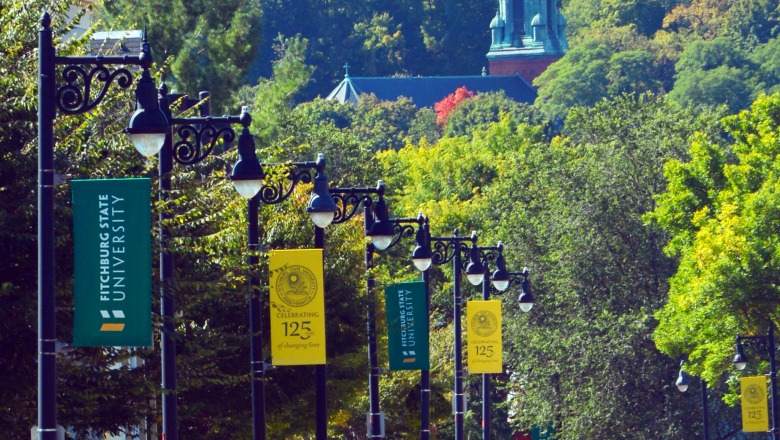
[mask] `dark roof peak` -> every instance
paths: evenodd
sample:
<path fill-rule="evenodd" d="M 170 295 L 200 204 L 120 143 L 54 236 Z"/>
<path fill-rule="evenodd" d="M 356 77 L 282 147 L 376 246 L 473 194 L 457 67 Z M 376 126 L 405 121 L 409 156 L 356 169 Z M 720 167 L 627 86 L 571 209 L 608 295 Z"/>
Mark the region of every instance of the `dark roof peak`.
<path fill-rule="evenodd" d="M 525 103 L 533 103 L 536 97 L 536 90 L 518 74 L 514 75 L 457 76 L 405 77 L 347 77 L 325 98 L 329 100 L 337 100 L 342 103 L 347 102 L 357 104 L 360 94 L 375 94 L 379 100 L 393 101 L 403 97 L 410 98 L 417 107 L 430 107 L 463 86 L 475 93 L 483 93 L 503 91 L 509 98 Z"/>

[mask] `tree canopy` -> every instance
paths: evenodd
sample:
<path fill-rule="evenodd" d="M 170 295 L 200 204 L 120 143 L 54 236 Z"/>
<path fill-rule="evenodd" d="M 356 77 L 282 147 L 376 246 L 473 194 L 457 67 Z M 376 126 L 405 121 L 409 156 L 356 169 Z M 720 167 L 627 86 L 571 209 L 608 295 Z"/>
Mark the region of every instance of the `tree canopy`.
<path fill-rule="evenodd" d="M 775 96 L 758 98 L 748 110 L 724 119 L 724 127 L 733 139 L 733 144 L 723 145 L 705 137 L 699 138 L 691 147 L 691 158 L 685 161 L 672 161 L 665 166 L 665 174 L 669 181 L 666 191 L 658 197 L 658 208 L 649 216 L 673 236 L 666 251 L 680 258 L 679 268 L 670 280 L 669 301 L 657 314 L 660 324 L 653 335 L 661 350 L 671 355 L 689 354 L 690 370 L 714 383 L 720 382 L 723 371 L 729 369 L 734 353 L 734 337 L 738 334 L 764 334 L 769 322 L 777 319 L 777 257 L 774 243 L 777 238 L 777 211 L 775 197 L 778 186 L 776 164 L 777 155 L 775 138 L 778 131 L 777 113 L 780 108 L 780 98 Z"/>
<path fill-rule="evenodd" d="M 231 95 L 246 83 L 248 72 L 259 50 L 262 32 L 261 25 L 262 11 L 258 2 L 246 0 L 230 0 L 217 3 L 204 0 L 177 0 L 161 3 L 154 1 L 122 0 L 105 0 L 98 10 L 98 15 L 113 29 L 145 29 L 158 61 L 164 65 L 163 70 L 172 86 L 179 92 L 196 96 L 199 91 L 210 91 L 215 109 L 221 112 L 226 109 Z"/>

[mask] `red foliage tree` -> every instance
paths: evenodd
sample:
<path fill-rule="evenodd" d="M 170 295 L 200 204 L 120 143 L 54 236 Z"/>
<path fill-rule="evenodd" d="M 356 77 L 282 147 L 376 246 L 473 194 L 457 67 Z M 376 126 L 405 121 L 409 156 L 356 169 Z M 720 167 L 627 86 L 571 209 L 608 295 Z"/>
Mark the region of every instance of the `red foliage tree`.
<path fill-rule="evenodd" d="M 464 86 L 462 86 L 453 93 L 447 96 L 440 101 L 434 104 L 434 109 L 437 115 L 436 120 L 437 125 L 442 126 L 446 123 L 447 118 L 456 107 L 463 101 L 474 96 L 474 93 L 470 91 Z"/>

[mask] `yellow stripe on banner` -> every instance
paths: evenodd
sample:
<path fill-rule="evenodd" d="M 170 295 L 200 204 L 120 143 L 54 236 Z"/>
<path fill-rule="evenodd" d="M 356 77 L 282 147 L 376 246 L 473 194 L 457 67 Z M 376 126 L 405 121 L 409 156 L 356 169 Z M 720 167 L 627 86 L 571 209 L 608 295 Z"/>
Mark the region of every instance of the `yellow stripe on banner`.
<path fill-rule="evenodd" d="M 101 326 L 100 331 L 111 331 L 109 332 L 123 331 L 125 324 L 119 323 L 105 323 Z"/>

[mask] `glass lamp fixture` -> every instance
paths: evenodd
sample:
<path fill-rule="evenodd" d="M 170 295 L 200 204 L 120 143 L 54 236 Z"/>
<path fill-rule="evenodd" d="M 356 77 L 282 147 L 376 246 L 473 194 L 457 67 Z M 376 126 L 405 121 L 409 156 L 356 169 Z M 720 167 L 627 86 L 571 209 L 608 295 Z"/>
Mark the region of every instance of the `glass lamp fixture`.
<path fill-rule="evenodd" d="M 480 259 L 479 250 L 476 243 L 476 240 L 473 240 L 469 253 L 469 262 L 466 268 L 465 274 L 466 274 L 468 280 L 471 284 L 476 286 L 482 283 L 484 279 L 484 267 Z M 472 238 L 476 238 L 476 231 L 472 231 Z"/>
<path fill-rule="evenodd" d="M 307 207 L 307 211 L 310 215 L 312 221 L 317 227 L 324 228 L 330 225 L 338 211 L 338 207 L 329 192 L 328 180 L 324 173 L 325 163 L 324 154 L 319 152 L 317 162 L 317 170 L 314 183 L 314 190 Z"/>
<path fill-rule="evenodd" d="M 521 293 L 518 299 L 520 309 L 524 312 L 528 312 L 532 309 L 534 301 L 532 294 L 531 295 L 530 283 L 528 279 L 528 269 L 524 267 L 523 272 L 523 280 L 521 286 Z"/>
<path fill-rule="evenodd" d="M 683 361 L 681 361 L 680 366 L 681 366 L 678 377 L 675 383 L 676 386 L 680 392 L 686 392 L 690 384 L 688 379 L 688 375 L 682 370 Z"/>
<path fill-rule="evenodd" d="M 148 69 L 144 69 L 141 77 L 136 88 L 136 110 L 131 116 L 128 128 L 124 130 L 138 152 L 147 157 L 157 154 L 163 146 L 169 127 L 168 120 L 160 109 L 154 84 Z"/>
<path fill-rule="evenodd" d="M 375 248 L 380 251 L 388 248 L 392 242 L 394 235 L 393 225 L 390 221 L 387 205 L 383 196 L 380 195 L 374 207 L 374 218 L 367 234 L 370 237 Z M 379 186 L 382 187 L 382 181 L 379 181 Z"/>
<path fill-rule="evenodd" d="M 738 370 L 743 370 L 746 368 L 748 360 L 744 353 L 741 345 L 738 340 L 736 347 L 736 354 L 733 360 L 734 367 Z"/>
<path fill-rule="evenodd" d="M 415 246 L 412 253 L 412 261 L 417 270 L 424 272 L 432 265 L 432 252 L 428 240 L 426 227 L 427 226 L 421 223 L 417 229 L 415 237 Z M 423 214 L 418 214 L 419 219 Z"/>
<path fill-rule="evenodd" d="M 503 255 L 503 246 L 501 242 L 499 242 L 499 252 L 496 261 L 496 269 L 493 273 L 491 278 L 493 286 L 500 291 L 505 291 L 509 287 L 510 281 L 510 276 L 506 269 L 505 259 Z"/>
<path fill-rule="evenodd" d="M 251 122 L 251 117 L 248 112 L 248 107 L 244 106 L 240 116 L 240 120 L 244 127 L 238 141 L 238 152 L 239 158 L 232 170 L 230 177 L 236 190 L 243 198 L 250 199 L 260 191 L 264 174 L 262 167 L 257 157 L 256 153 L 254 140 L 248 128 Z"/>

